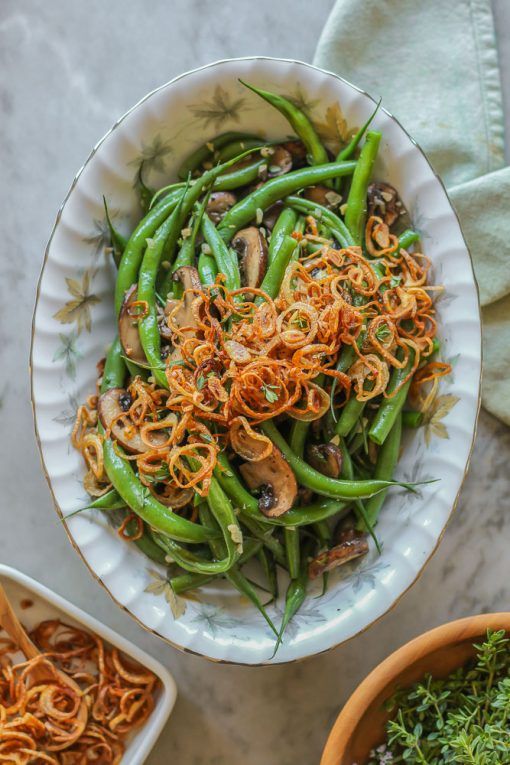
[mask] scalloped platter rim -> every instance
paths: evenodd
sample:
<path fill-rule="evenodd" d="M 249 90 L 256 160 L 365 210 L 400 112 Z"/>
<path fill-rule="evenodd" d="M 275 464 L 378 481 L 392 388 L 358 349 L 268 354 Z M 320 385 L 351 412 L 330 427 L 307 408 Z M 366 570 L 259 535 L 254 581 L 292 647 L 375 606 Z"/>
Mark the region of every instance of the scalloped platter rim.
<path fill-rule="evenodd" d="M 373 125 L 384 134 L 375 176 L 395 184 L 421 237 L 424 252 L 432 258 L 434 280 L 446 288 L 437 301 L 438 331 L 445 360 L 452 364 L 453 373 L 443 381 L 425 413 L 423 427 L 407 435 L 397 477 L 408 481 L 441 479 L 423 486 L 416 495 L 391 489 L 378 526 L 384 547 L 380 558 L 372 548 L 367 557 L 334 573 L 327 594 L 318 599 L 313 588 L 276 655 L 272 658 L 274 639 L 263 619 L 224 584 L 207 587 L 195 599 L 175 599 L 162 568 L 149 562 L 137 549 L 122 542 L 115 533 L 115 520 L 87 510 L 64 523 L 71 542 L 90 570 L 119 606 L 132 615 L 142 626 L 178 648 L 218 661 L 253 665 L 294 661 L 328 650 L 360 633 L 387 612 L 416 580 L 436 548 L 456 502 L 469 463 L 480 402 L 481 336 L 479 300 L 470 257 L 456 216 L 442 183 L 419 148 L 393 116 L 380 108 Z M 45 473 L 60 517 L 84 505 L 87 498 L 82 487 L 83 464 L 70 445 L 70 432 L 78 404 L 95 389 L 96 365 L 115 334 L 112 304 L 114 270 L 111 258 L 103 253 L 107 239 L 102 197 L 105 193 L 119 229 L 128 232 L 139 215 L 135 190 L 137 173 L 143 161 L 145 181 L 156 187 L 174 177 L 181 159 L 206 140 L 228 130 L 256 132 L 266 139 L 290 135 L 284 119 L 238 82 L 238 77 L 289 96 L 308 112 L 324 142 L 333 150 L 373 111 L 374 99 L 336 75 L 298 61 L 255 57 L 220 61 L 182 75 L 147 95 L 118 121 L 94 149 L 73 182 L 59 213 L 46 251 L 34 311 L 31 358 L 32 396 L 36 433 Z M 281 618 L 282 600 L 268 608 L 275 620 Z"/>

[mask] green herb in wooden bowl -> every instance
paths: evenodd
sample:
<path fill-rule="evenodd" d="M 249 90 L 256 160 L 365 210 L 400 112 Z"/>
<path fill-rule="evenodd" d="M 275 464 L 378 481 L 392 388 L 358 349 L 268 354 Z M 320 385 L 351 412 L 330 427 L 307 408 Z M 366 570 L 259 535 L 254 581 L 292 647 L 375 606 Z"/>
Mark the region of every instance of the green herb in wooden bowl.
<path fill-rule="evenodd" d="M 429 765 L 441 765 L 445 763 L 467 763 L 471 765 L 503 765 L 510 762 L 510 652 L 509 641 L 504 630 L 495 631 L 487 630 L 486 641 L 474 645 L 477 657 L 441 680 L 429 675 L 411 687 L 397 692 L 386 705 L 393 718 L 387 723 L 387 742 L 372 752 L 368 765 L 392 765 L 398 763 Z"/>

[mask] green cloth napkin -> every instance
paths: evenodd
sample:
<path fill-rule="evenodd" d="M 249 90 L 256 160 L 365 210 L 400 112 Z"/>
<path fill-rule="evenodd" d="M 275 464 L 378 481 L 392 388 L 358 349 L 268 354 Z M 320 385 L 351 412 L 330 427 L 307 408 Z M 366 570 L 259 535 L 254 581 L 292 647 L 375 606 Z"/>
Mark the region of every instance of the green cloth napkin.
<path fill-rule="evenodd" d="M 459 217 L 472 256 L 482 304 L 484 360 L 482 403 L 488 411 L 510 425 L 510 240 L 509 233 L 510 167 L 505 166 L 502 98 L 493 20 L 490 0 L 337 0 L 320 39 L 314 61 L 316 65 L 335 72 L 366 90 L 375 98 L 382 96 L 384 106 L 399 119 L 426 152 L 431 163 L 444 180 Z"/>

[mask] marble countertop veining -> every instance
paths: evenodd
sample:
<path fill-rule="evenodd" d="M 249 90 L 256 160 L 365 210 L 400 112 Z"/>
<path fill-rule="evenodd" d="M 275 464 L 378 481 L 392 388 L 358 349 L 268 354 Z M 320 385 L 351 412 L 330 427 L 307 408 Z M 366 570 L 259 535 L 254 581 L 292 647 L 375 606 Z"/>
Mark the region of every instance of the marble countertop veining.
<path fill-rule="evenodd" d="M 380 623 L 344 647 L 297 665 L 253 669 L 211 664 L 197 657 L 183 655 L 142 631 L 94 582 L 71 547 L 54 511 L 36 450 L 29 396 L 28 355 L 35 288 L 45 244 L 58 208 L 75 173 L 92 146 L 118 116 L 151 89 L 181 72 L 215 59 L 254 53 L 311 60 L 318 36 L 333 0 L 314 0 L 312 14 L 306 0 L 259 0 L 255 14 L 248 0 L 228 0 L 214 4 L 196 0 L 110 2 L 66 0 L 2 0 L 0 14 L 0 197 L 2 250 L 0 256 L 0 431 L 8 441 L 0 462 L 1 506 L 0 561 L 17 567 L 66 596 L 162 660 L 175 675 L 180 694 L 174 714 L 148 761 L 149 765 L 235 765 L 289 765 L 317 763 L 328 730 L 340 706 L 361 678 L 390 651 L 415 634 L 448 619 L 476 612 L 510 608 L 510 562 L 507 551 L 510 528 L 510 496 L 508 478 L 510 459 L 510 430 L 482 412 L 472 463 L 457 510 L 441 545 L 419 582 Z M 494 0 L 505 92 L 510 93 L 510 1 Z"/>

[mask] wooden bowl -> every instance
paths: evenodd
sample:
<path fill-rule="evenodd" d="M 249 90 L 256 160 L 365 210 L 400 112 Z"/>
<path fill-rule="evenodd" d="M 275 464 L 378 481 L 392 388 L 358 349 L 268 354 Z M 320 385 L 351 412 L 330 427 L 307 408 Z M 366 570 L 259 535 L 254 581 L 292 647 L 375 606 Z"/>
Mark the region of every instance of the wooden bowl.
<path fill-rule="evenodd" d="M 489 628 L 493 630 L 504 629 L 510 632 L 510 613 L 484 614 L 453 621 L 425 633 L 401 647 L 375 668 L 358 687 L 341 711 L 329 735 L 322 757 L 320 765 L 364 765 L 372 749 L 385 741 L 385 726 L 389 716 L 384 707 L 384 702 L 390 698 L 398 688 L 409 686 L 427 674 L 437 677 L 444 677 L 463 664 L 474 655 L 473 643 L 480 642 Z"/>

